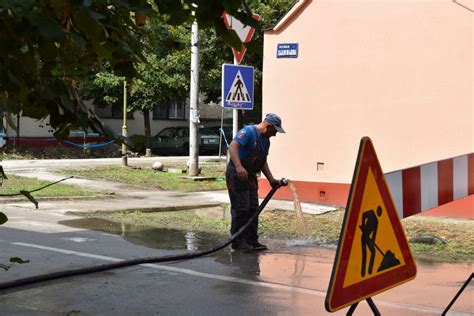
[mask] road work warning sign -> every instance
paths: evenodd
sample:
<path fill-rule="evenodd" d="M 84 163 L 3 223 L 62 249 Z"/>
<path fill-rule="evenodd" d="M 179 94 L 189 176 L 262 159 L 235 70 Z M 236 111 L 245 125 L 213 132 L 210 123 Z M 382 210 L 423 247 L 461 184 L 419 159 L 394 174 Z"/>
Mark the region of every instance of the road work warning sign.
<path fill-rule="evenodd" d="M 361 141 L 355 170 L 332 273 L 325 303 L 326 310 L 332 312 L 355 303 L 410 280 L 416 276 L 416 266 L 383 173 L 370 138 L 364 137 Z"/>

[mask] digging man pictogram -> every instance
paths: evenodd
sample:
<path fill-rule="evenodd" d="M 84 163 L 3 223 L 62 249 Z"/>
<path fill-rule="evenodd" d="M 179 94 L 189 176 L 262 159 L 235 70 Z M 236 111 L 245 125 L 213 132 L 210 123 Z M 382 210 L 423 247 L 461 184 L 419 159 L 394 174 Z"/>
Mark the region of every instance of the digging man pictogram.
<path fill-rule="evenodd" d="M 361 243 L 362 249 L 362 257 L 361 276 L 364 277 L 367 270 L 367 274 L 372 274 L 375 257 L 375 241 L 377 233 L 378 225 L 378 220 L 374 210 L 369 210 L 362 213 L 362 225 L 358 227 L 360 227 L 362 231 Z M 377 208 L 377 215 L 380 217 L 382 214 L 382 209 L 379 205 Z M 369 264 L 367 269 L 367 248 L 370 252 Z"/>
<path fill-rule="evenodd" d="M 377 271 L 378 272 L 400 264 L 400 261 L 395 256 L 392 251 L 388 250 L 385 254 L 375 242 L 377 234 L 379 218 L 382 214 L 382 207 L 378 206 L 375 213 L 374 210 L 365 211 L 362 215 L 362 224 L 358 226 L 362 231 L 361 241 L 362 255 L 361 275 L 363 278 L 367 272 L 370 276 L 372 274 L 375 257 L 377 249 L 383 257 L 383 259 Z M 367 268 L 367 248 L 370 253 L 369 263 Z"/>

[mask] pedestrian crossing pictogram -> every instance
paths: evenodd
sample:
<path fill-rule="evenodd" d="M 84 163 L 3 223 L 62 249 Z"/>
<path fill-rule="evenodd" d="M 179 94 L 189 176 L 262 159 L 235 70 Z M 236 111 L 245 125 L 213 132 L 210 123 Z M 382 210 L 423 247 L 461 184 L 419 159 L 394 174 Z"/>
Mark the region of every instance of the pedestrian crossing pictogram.
<path fill-rule="evenodd" d="M 242 78 L 241 72 L 239 71 L 238 71 L 234 79 L 230 90 L 226 98 L 226 101 L 231 101 L 231 102 L 235 101 L 246 102 L 252 102 L 247 88 Z"/>
<path fill-rule="evenodd" d="M 416 266 L 387 184 L 370 138 L 364 137 L 361 141 L 359 152 L 353 179 L 334 264 L 325 304 L 327 310 L 331 312 L 356 303 L 364 299 L 413 279 L 416 274 Z"/>
<path fill-rule="evenodd" d="M 252 110 L 254 103 L 254 97 L 253 93 L 254 89 L 254 68 L 249 66 L 223 64 L 222 69 L 223 73 L 222 88 L 222 106 L 225 108 L 229 108 L 245 110 Z"/>

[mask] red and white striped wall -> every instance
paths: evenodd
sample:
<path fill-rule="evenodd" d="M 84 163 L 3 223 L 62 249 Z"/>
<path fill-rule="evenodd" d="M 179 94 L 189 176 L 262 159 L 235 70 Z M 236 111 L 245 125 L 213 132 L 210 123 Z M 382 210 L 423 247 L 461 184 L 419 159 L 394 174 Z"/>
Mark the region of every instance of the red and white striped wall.
<path fill-rule="evenodd" d="M 464 197 L 474 194 L 474 153 L 456 157 L 384 174 L 400 218 L 405 218 Z"/>

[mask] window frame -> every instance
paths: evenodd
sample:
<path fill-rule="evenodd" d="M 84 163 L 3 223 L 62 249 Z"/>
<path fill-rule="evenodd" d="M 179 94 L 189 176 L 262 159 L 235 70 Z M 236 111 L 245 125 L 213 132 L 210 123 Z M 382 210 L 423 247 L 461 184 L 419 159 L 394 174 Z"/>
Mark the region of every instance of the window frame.
<path fill-rule="evenodd" d="M 186 120 L 186 104 L 185 99 L 181 101 L 176 101 L 171 103 L 163 104 L 159 104 L 155 103 L 153 106 L 152 115 L 153 120 L 170 120 L 179 121 Z M 178 109 L 180 105 L 183 109 Z M 180 112 L 182 112 L 180 116 Z"/>
<path fill-rule="evenodd" d="M 94 112 L 99 118 L 104 119 L 123 119 L 123 106 L 119 107 L 118 105 L 115 106 L 111 104 L 108 104 L 105 106 L 94 105 Z M 127 119 L 134 119 L 133 112 L 127 112 Z"/>

